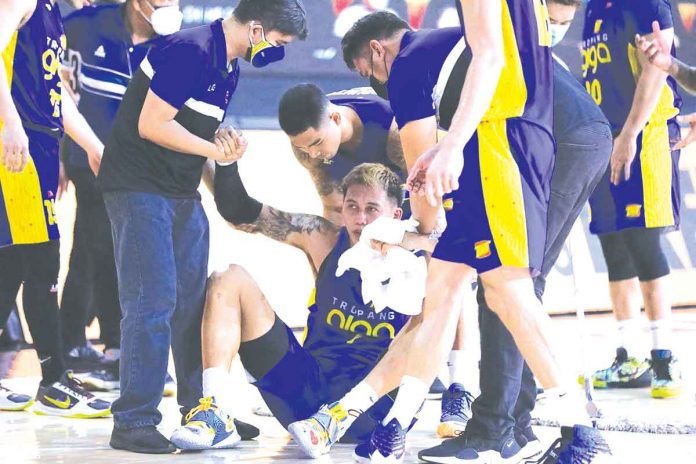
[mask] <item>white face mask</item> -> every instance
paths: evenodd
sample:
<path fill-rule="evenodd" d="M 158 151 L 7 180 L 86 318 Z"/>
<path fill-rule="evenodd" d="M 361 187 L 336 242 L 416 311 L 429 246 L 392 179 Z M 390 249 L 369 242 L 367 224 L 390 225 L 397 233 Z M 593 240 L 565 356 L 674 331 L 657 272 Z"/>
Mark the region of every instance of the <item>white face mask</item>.
<path fill-rule="evenodd" d="M 149 1 L 147 3 L 152 7 L 154 11 L 149 19 L 143 15 L 153 28 L 158 35 L 168 35 L 180 30 L 183 18 L 183 14 L 176 5 L 155 8 Z"/>
<path fill-rule="evenodd" d="M 564 37 L 570 28 L 570 24 L 564 25 L 554 24 L 550 24 L 551 42 L 552 48 L 562 41 Z"/>

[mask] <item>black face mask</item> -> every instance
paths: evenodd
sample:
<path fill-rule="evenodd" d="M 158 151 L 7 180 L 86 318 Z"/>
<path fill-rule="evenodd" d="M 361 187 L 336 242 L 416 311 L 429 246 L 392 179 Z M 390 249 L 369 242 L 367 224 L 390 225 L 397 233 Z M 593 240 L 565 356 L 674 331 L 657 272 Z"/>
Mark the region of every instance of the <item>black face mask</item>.
<path fill-rule="evenodd" d="M 370 76 L 369 80 L 371 88 L 373 89 L 378 96 L 388 101 L 389 99 L 387 87 L 388 81 L 383 83 L 378 80 L 373 76 Z"/>

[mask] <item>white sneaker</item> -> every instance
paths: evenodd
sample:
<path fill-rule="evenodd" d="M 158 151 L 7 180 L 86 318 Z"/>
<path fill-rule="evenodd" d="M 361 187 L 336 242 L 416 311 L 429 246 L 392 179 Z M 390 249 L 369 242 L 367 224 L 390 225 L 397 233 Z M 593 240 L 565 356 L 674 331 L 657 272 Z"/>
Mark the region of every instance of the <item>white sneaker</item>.
<path fill-rule="evenodd" d="M 242 439 L 236 429 L 233 417 L 224 411 L 216 404 L 213 397 L 199 399 L 199 406 L 190 411 L 185 418 L 185 425 L 175 430 L 169 440 L 178 448 L 184 450 L 197 450 L 231 448 L 236 446 Z"/>
<path fill-rule="evenodd" d="M 34 400 L 31 396 L 22 394 L 17 394 L 6 388 L 0 383 L 0 410 L 5 411 L 21 411 L 27 408 L 33 404 Z"/>

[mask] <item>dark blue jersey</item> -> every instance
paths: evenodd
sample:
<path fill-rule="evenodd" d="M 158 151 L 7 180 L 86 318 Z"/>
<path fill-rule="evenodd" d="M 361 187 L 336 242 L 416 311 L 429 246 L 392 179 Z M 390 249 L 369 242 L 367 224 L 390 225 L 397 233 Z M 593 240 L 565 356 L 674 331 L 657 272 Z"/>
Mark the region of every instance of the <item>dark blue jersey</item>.
<path fill-rule="evenodd" d="M 361 281 L 359 272 L 353 269 L 349 270 L 340 277 L 335 275 L 339 258 L 350 246 L 349 236 L 345 228 L 342 228 L 336 245 L 321 265 L 316 282 L 315 289 L 309 308 L 310 312 L 307 323 L 304 346 L 318 362 L 327 379 L 327 383 L 340 389 L 346 384 L 353 385 L 368 374 L 387 349 L 393 338 L 407 322 L 408 317 L 387 308 L 378 313 L 374 311 L 373 306 L 364 304 L 361 293 Z"/>
<path fill-rule="evenodd" d="M 583 78 L 587 90 L 608 118 L 614 134 L 618 135 L 626 121 L 632 105 L 640 72 L 635 44 L 635 34 L 652 34 L 652 22 L 657 21 L 662 29 L 674 27 L 669 0 L 590 0 L 586 10 L 582 47 L 583 61 Z M 681 103 L 673 77 L 668 77 L 661 91 L 660 98 L 650 118 L 650 124 L 665 122 L 678 114 Z"/>
<path fill-rule="evenodd" d="M 61 104 L 61 91 L 60 70 L 66 46 L 66 40 L 63 30 L 61 15 L 58 5 L 49 0 L 38 0 L 35 11 L 27 22 L 12 37 L 8 46 L 2 53 L 2 58 L 5 64 L 11 89 L 12 98 L 23 124 L 26 129 L 45 132 L 61 138 L 63 130 Z"/>
<path fill-rule="evenodd" d="M 402 168 L 387 157 L 387 147 L 390 129 L 393 119 L 393 115 L 389 103 L 383 99 L 373 94 L 359 94 L 348 91 L 326 95 L 334 105 L 349 107 L 356 112 L 363 125 L 363 132 L 362 139 L 358 147 L 353 152 L 341 148 L 329 164 L 318 164 L 319 168 L 329 175 L 329 177 L 340 184 L 345 176 L 356 166 L 363 163 L 380 163 L 392 169 L 405 182 L 406 174 Z"/>
<path fill-rule="evenodd" d="M 110 134 L 120 103 L 134 73 L 139 67 L 151 45 L 151 41 L 136 45 L 132 44 L 131 33 L 126 25 L 125 14 L 125 4 L 121 5 L 104 5 L 93 7 L 85 7 L 72 13 L 65 18 L 64 23 L 67 45 L 65 66 L 70 70 L 70 82 L 72 89 L 79 97 L 78 108 L 99 138 L 105 143 Z M 87 157 L 83 150 L 71 140 L 67 140 L 64 149 L 66 163 L 79 167 L 88 168 Z"/>

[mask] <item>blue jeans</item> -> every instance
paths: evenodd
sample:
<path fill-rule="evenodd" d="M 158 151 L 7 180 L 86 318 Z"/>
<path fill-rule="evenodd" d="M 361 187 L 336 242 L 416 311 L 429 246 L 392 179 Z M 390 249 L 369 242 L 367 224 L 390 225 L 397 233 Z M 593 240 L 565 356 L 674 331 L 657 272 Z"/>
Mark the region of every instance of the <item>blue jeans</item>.
<path fill-rule="evenodd" d="M 199 199 L 171 199 L 156 194 L 119 191 L 104 193 L 105 204 L 111 223 L 118 280 L 119 298 L 122 312 L 121 327 L 120 396 L 112 405 L 115 427 L 125 429 L 158 424 L 162 419 L 157 407 L 161 400 L 167 369 L 170 344 L 172 348 L 178 382 L 178 400 L 183 413 L 195 406 L 202 395 L 201 378 L 201 327 L 206 285 L 209 248 L 209 224 Z"/>
<path fill-rule="evenodd" d="M 536 399 L 536 386 L 533 374 L 520 353 L 512 336 L 495 313 L 489 308 L 485 300 L 480 282 L 477 297 L 479 305 L 479 320 L 481 339 L 480 387 L 481 394 L 472 405 L 472 418 L 467 425 L 467 434 L 483 439 L 496 441 L 529 427 Z M 577 217 L 606 170 L 612 150 L 612 137 L 608 124 L 596 123 L 579 129 L 557 140 L 557 148 L 547 220 L 547 235 L 542 272 L 534 281 L 537 296 L 540 300 L 544 291 L 546 279 L 559 255 Z"/>

